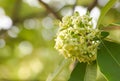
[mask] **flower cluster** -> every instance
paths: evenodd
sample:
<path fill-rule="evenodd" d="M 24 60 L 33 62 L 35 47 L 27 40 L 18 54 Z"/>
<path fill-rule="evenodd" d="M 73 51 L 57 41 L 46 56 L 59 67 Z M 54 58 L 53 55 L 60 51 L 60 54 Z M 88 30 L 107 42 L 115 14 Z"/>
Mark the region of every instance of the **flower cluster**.
<path fill-rule="evenodd" d="M 96 58 L 97 48 L 100 42 L 99 41 L 100 34 L 100 30 L 96 29 L 93 28 L 92 19 L 89 15 L 90 14 L 87 14 L 82 16 L 81 17 L 77 11 L 73 16 L 67 16 L 63 17 L 62 22 L 59 23 L 60 28 L 57 34 L 57 38 L 55 40 L 56 42 L 55 47 L 59 52 L 65 56 L 65 58 L 72 58 L 73 60 L 77 60 L 76 59 L 80 61 L 81 62 L 86 62 L 88 63 L 95 60 Z"/>

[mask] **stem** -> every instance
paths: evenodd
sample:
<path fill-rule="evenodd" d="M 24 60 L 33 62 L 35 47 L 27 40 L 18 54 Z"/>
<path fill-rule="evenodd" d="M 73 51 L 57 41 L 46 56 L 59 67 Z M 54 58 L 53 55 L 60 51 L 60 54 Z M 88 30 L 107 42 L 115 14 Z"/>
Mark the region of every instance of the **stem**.
<path fill-rule="evenodd" d="M 17 18 L 18 20 L 20 9 L 21 9 L 22 1 L 23 0 L 16 0 L 14 6 L 12 14 L 12 18 L 13 22 L 16 22 Z"/>
<path fill-rule="evenodd" d="M 97 27 L 98 29 L 101 22 L 106 14 L 115 3 L 117 0 L 111 0 L 102 8 L 101 13 L 99 19 L 98 20 Z"/>
<path fill-rule="evenodd" d="M 77 0 L 75 0 L 75 2 L 72 9 L 72 16 L 74 13 L 74 11 L 77 4 Z"/>
<path fill-rule="evenodd" d="M 58 76 L 59 74 L 65 67 L 66 66 L 69 64 L 70 64 L 71 60 L 65 59 L 64 59 L 60 65 L 60 66 L 57 67 L 53 73 L 49 75 L 46 81 L 52 81 L 56 78 L 57 74 Z"/>
<path fill-rule="evenodd" d="M 88 10 L 89 12 L 96 6 L 98 1 L 96 0 L 94 0 L 93 3 L 88 6 Z"/>

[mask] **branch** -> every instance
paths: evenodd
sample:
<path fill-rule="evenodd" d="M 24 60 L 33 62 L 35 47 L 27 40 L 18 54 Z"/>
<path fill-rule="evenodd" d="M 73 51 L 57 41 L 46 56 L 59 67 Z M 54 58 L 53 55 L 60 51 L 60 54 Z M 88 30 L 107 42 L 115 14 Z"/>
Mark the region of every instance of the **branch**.
<path fill-rule="evenodd" d="M 72 14 L 74 14 L 75 7 L 77 4 L 77 0 L 75 0 L 75 4 L 73 5 L 73 9 Z"/>
<path fill-rule="evenodd" d="M 51 8 L 47 5 L 49 4 L 44 3 L 42 0 L 38 0 L 46 9 L 46 10 L 54 15 L 57 19 L 61 20 L 61 19 L 57 13 Z"/>
<path fill-rule="evenodd" d="M 97 0 L 94 0 L 93 3 L 88 6 L 88 11 L 90 12 L 97 4 Z"/>
<path fill-rule="evenodd" d="M 12 15 L 12 20 L 14 21 L 18 19 L 19 13 L 21 6 L 22 0 L 16 0 L 13 10 Z"/>

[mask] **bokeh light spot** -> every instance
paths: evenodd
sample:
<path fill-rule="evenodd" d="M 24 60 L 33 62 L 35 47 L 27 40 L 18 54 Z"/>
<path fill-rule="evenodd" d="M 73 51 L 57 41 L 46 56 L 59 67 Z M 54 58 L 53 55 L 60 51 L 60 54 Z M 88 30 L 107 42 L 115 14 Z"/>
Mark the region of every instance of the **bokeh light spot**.
<path fill-rule="evenodd" d="M 18 77 L 21 79 L 28 79 L 31 75 L 31 71 L 29 67 L 25 66 L 21 66 L 19 70 L 18 71 Z"/>
<path fill-rule="evenodd" d="M 40 8 L 41 6 L 39 4 L 38 0 L 23 0 L 23 1 L 33 7 L 35 7 Z"/>
<path fill-rule="evenodd" d="M 4 39 L 0 39 L 0 48 L 3 48 L 6 44 L 6 43 Z"/>
<path fill-rule="evenodd" d="M 11 28 L 12 24 L 12 21 L 10 17 L 4 15 L 0 15 L 0 29 L 7 29 Z"/>
<path fill-rule="evenodd" d="M 73 13 L 72 8 L 68 7 L 61 10 L 61 15 L 63 16 L 67 16 L 72 15 L 72 11 Z"/>
<path fill-rule="evenodd" d="M 30 67 L 34 74 L 35 73 L 41 73 L 43 69 L 43 65 L 41 61 L 38 59 L 34 59 L 30 61 Z"/>
<path fill-rule="evenodd" d="M 53 22 L 52 18 L 48 17 L 45 17 L 42 21 L 43 28 L 44 27 L 47 29 L 49 29 L 53 27 Z"/>
<path fill-rule="evenodd" d="M 9 32 L 7 32 L 10 37 L 15 38 L 17 37 L 19 32 L 20 32 L 19 28 L 15 26 L 14 26 L 9 30 L 7 31 Z"/>
<path fill-rule="evenodd" d="M 24 27 L 27 29 L 34 29 L 36 27 L 37 23 L 38 22 L 34 19 L 28 19 L 24 21 Z"/>
<path fill-rule="evenodd" d="M 32 44 L 30 42 L 26 41 L 22 41 L 19 45 L 18 47 L 21 53 L 21 56 L 27 55 L 32 53 L 33 49 Z"/>
<path fill-rule="evenodd" d="M 78 11 L 81 16 L 85 14 L 86 14 L 87 10 L 87 8 L 82 6 L 76 6 L 75 9 L 75 11 Z"/>

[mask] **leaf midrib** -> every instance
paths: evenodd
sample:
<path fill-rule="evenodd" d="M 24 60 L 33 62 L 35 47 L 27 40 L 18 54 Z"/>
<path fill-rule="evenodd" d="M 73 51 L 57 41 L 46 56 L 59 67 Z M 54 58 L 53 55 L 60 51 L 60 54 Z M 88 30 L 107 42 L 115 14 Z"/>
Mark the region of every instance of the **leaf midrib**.
<path fill-rule="evenodd" d="M 115 61 L 118 65 L 120 68 L 120 64 L 117 60 L 113 55 L 110 50 L 106 47 L 103 41 L 102 42 L 103 46 L 104 46 L 108 53 L 113 59 L 113 61 Z"/>

